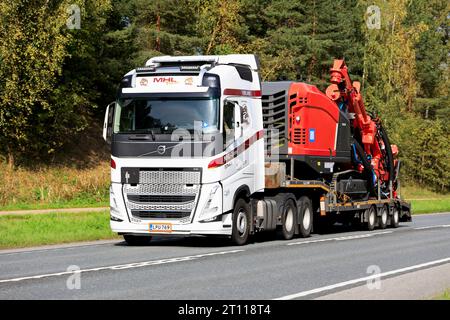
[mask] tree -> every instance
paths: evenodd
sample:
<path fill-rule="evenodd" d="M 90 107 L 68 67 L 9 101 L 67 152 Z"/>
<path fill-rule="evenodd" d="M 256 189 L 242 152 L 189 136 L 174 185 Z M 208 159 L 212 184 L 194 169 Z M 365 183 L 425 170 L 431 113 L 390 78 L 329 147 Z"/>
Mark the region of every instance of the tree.
<path fill-rule="evenodd" d="M 102 21 L 89 18 L 108 8 L 110 1 L 72 1 L 52 2 L 35 0 L 37 1 L 13 1 L 0 3 L 0 14 L 2 21 L 0 28 L 0 77 L 2 81 L 0 85 L 0 146 L 2 153 L 6 153 L 11 165 L 19 158 L 32 155 L 36 159 L 43 159 L 60 147 L 75 133 L 87 125 L 87 115 L 91 106 L 92 97 L 97 95 L 93 82 L 90 67 L 97 64 L 91 53 L 95 52 L 93 28 Z M 67 24 L 70 13 L 67 8 L 74 4 L 79 6 L 81 15 L 85 20 L 81 29 L 69 30 Z"/>
<path fill-rule="evenodd" d="M 263 38 L 260 37 L 253 42 L 258 54 L 262 56 L 264 78 L 269 80 L 280 79 L 304 80 L 317 85 L 323 90 L 328 83 L 329 70 L 335 58 L 345 58 L 349 62 L 361 55 L 361 42 L 357 42 L 362 34 L 354 31 L 359 20 L 356 14 L 359 9 L 355 5 L 355 1 L 310 0 L 302 2 L 275 0 L 269 2 L 264 9 L 264 24 L 267 30 Z"/>
<path fill-rule="evenodd" d="M 1 59 L 0 76 L 2 80 L 0 87 L 0 143 L 2 150 L 8 154 L 9 164 L 13 165 L 15 154 L 27 152 L 31 148 L 39 147 L 46 142 L 40 141 L 39 136 L 44 133 L 57 121 L 58 109 L 49 102 L 48 95 L 52 94 L 55 87 L 57 77 L 61 75 L 63 62 L 67 55 L 66 46 L 70 40 L 70 35 L 60 32 L 66 22 L 64 6 L 51 7 L 42 1 L 35 1 L 31 3 L 27 1 L 2 1 L 0 5 L 0 14 L 2 21 L 0 28 L 0 55 Z"/>
<path fill-rule="evenodd" d="M 418 83 L 418 98 L 414 109 L 426 118 L 437 118 L 446 119 L 450 114 L 450 106 L 448 102 L 448 87 L 449 83 L 448 72 L 448 67 L 449 37 L 450 29 L 448 26 L 448 13 L 450 9 L 450 4 L 444 0 L 413 0 L 408 8 L 408 25 L 412 26 L 422 23 L 426 24 L 427 30 L 420 35 L 416 50 L 417 79 Z"/>
<path fill-rule="evenodd" d="M 247 36 L 247 28 L 240 14 L 243 8 L 241 0 L 231 0 L 227 1 L 215 0 L 201 0 L 196 2 L 196 6 L 198 13 L 198 17 L 196 27 L 198 34 L 203 40 L 204 54 L 222 54 L 237 53 L 243 50 L 243 44 L 246 40 Z"/>

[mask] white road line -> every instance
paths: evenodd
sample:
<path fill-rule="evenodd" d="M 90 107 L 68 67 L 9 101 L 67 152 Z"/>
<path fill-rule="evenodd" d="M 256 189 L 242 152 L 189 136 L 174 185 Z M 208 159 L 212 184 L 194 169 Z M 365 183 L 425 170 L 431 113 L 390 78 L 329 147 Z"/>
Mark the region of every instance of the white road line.
<path fill-rule="evenodd" d="M 289 246 L 294 245 L 300 245 L 314 243 L 330 241 L 341 241 L 358 239 L 362 238 L 366 238 L 375 236 L 380 235 L 393 233 L 395 231 L 385 231 L 383 232 L 371 233 L 359 235 L 344 236 L 340 237 L 322 239 L 305 241 L 295 242 L 285 244 Z"/>
<path fill-rule="evenodd" d="M 120 270 L 143 267 L 148 266 L 165 264 L 172 263 L 195 260 L 206 257 L 220 255 L 242 252 L 246 250 L 234 250 L 230 251 L 225 251 L 208 253 L 188 256 L 147 261 L 127 264 L 100 267 L 87 269 L 83 269 L 76 271 L 66 271 L 54 273 L 38 275 L 7 279 L 0 280 L 0 283 L 16 282 L 26 280 L 35 279 L 39 279 L 58 276 L 83 273 L 96 271 L 111 270 Z"/>
<path fill-rule="evenodd" d="M 338 283 L 310 290 L 300 292 L 274 299 L 275 300 L 289 300 L 304 297 L 315 294 L 321 293 L 343 287 L 356 284 L 370 280 L 377 279 L 388 276 L 407 272 L 431 266 L 450 262 L 450 257 L 442 259 L 433 261 L 412 266 L 394 270 L 382 273 L 360 278 Z"/>
<path fill-rule="evenodd" d="M 450 225 L 433 225 L 433 226 L 417 227 L 412 229 L 417 230 L 423 230 L 437 228 L 449 228 L 450 226 Z"/>

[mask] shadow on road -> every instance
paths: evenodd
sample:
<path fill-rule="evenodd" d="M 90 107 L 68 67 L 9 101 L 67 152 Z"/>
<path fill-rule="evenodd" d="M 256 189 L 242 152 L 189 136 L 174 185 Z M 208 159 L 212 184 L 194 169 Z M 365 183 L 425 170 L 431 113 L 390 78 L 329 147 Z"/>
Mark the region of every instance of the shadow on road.
<path fill-rule="evenodd" d="M 230 239 L 226 237 L 194 236 L 154 236 L 152 240 L 148 245 L 140 246 L 141 247 L 186 247 L 213 248 L 234 247 Z M 336 224 L 329 226 L 325 229 L 318 230 L 312 234 L 312 237 L 331 235 L 339 236 L 339 234 L 353 232 L 360 232 L 365 230 L 358 226 L 353 226 L 350 224 L 344 224 L 336 223 Z M 283 240 L 279 232 L 261 232 L 250 237 L 249 244 L 255 244 Z M 124 241 L 115 244 L 115 246 L 130 246 Z M 380 229 L 376 229 L 373 231 L 365 231 L 368 232 L 374 232 L 382 230 Z M 294 239 L 301 239 L 300 235 L 295 237 Z M 399 228 L 406 227 L 405 225 L 400 225 Z"/>

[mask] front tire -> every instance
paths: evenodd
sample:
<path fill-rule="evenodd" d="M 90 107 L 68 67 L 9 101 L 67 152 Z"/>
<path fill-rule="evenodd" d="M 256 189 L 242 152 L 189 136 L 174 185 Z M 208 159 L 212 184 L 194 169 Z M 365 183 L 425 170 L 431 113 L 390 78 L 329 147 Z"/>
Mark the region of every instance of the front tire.
<path fill-rule="evenodd" d="M 141 246 L 148 245 L 150 242 L 152 238 L 151 236 L 145 236 L 127 235 L 123 235 L 124 239 L 129 246 Z"/>
<path fill-rule="evenodd" d="M 231 240 L 235 245 L 243 245 L 247 243 L 249 238 L 251 222 L 250 206 L 248 202 L 241 198 L 237 200 L 233 213 L 233 222 Z"/>

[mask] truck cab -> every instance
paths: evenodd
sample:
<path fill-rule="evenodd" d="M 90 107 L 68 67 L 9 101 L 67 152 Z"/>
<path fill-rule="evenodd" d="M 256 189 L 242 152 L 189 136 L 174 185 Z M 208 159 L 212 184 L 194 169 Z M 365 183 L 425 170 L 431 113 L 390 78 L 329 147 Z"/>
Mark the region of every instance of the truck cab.
<path fill-rule="evenodd" d="M 251 218 L 249 201 L 250 195 L 264 190 L 264 156 L 263 123 L 261 108 L 261 86 L 258 70 L 258 61 L 254 55 L 236 55 L 215 56 L 165 56 L 152 58 L 142 67 L 128 72 L 121 81 L 117 93 L 117 99 L 107 107 L 102 135 L 111 147 L 110 225 L 113 231 L 121 235 L 131 244 L 146 243 L 152 235 L 216 235 L 231 236 L 236 243 L 245 242 L 250 231 Z"/>

